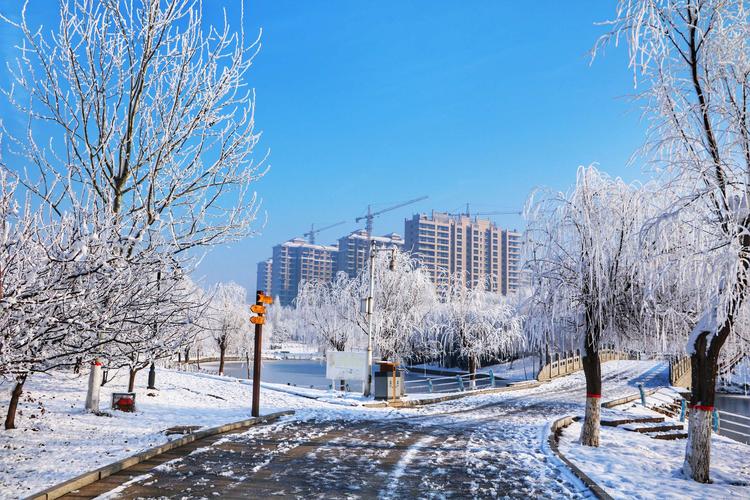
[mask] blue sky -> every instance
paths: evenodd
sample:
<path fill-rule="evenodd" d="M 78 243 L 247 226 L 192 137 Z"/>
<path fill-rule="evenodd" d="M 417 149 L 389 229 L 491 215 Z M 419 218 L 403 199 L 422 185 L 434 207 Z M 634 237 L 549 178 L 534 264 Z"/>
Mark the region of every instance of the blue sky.
<path fill-rule="evenodd" d="M 270 256 L 273 245 L 307 231 L 311 223 L 321 225 L 346 219 L 348 223 L 320 234 L 317 239 L 324 244 L 357 227 L 353 220 L 372 202 L 377 208 L 426 194 L 430 199 L 376 218 L 375 233 L 403 232 L 403 219 L 418 211 L 459 209 L 468 201 L 476 210 L 520 210 L 531 189 L 541 185 L 565 190 L 575 179 L 576 166 L 598 162 L 603 170 L 630 179 L 641 177 L 639 166 L 625 167 L 631 154 L 644 142 L 638 107 L 628 98 L 634 91 L 624 48 L 608 50 L 606 57 L 590 64 L 588 52 L 604 28 L 593 24 L 614 16 L 615 0 L 595 0 L 519 2 L 501 1 L 330 1 L 246 0 L 245 29 L 253 34 L 263 27 L 262 48 L 249 77 L 257 97 L 256 123 L 263 136 L 257 151 L 260 157 L 269 149 L 270 172 L 256 186 L 268 219 L 259 236 L 211 252 L 202 262 L 196 275 L 209 282 L 234 280 L 254 291 L 256 262 Z M 207 18 L 221 21 L 218 3 L 229 5 L 231 18 L 239 22 L 237 1 L 206 0 Z M 499 225 L 522 228 L 522 221 L 516 216 L 497 216 Z M 32 1 L 30 9 L 40 9 L 47 1 Z M 2 1 L 2 12 L 13 11 Z"/>

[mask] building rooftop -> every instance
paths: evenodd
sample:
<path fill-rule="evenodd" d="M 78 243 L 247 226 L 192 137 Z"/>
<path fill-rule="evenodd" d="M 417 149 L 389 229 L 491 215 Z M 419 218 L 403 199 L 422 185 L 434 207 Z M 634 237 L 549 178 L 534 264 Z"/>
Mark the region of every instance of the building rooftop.
<path fill-rule="evenodd" d="M 294 238 L 281 244 L 281 246 L 290 247 L 308 248 L 317 250 L 328 251 L 338 251 L 338 244 L 328 245 L 315 244 L 309 243 L 305 238 Z"/>
<path fill-rule="evenodd" d="M 371 238 L 372 240 L 386 243 L 390 243 L 395 241 L 400 242 L 404 239 L 398 234 L 394 232 L 381 236 L 372 236 Z M 367 240 L 367 232 L 363 229 L 354 231 L 343 238 L 361 239 Z"/>

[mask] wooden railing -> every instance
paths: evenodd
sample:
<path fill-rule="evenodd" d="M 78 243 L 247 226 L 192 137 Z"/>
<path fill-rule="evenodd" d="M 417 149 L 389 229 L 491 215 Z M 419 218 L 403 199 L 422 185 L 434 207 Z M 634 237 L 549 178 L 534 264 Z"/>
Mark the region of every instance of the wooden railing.
<path fill-rule="evenodd" d="M 678 387 L 684 387 L 690 389 L 692 384 L 692 376 L 691 361 L 689 356 L 681 356 L 670 359 L 669 369 L 670 385 Z M 718 379 L 731 373 L 734 368 L 744 357 L 745 353 L 737 353 L 731 358 L 720 363 L 718 369 Z"/>
<path fill-rule="evenodd" d="M 690 357 L 684 356 L 686 357 L 675 357 L 670 359 L 669 368 L 669 378 L 671 386 L 690 388 L 691 384 L 691 362 Z"/>
<path fill-rule="evenodd" d="M 581 356 L 579 351 L 564 353 L 562 359 L 560 353 L 556 353 L 552 356 L 553 360 L 549 363 L 542 367 L 537 376 L 537 380 L 544 381 L 570 374 L 583 369 Z M 600 362 L 604 362 L 616 360 L 622 360 L 635 359 L 631 354 L 611 349 L 604 349 L 599 352 Z"/>

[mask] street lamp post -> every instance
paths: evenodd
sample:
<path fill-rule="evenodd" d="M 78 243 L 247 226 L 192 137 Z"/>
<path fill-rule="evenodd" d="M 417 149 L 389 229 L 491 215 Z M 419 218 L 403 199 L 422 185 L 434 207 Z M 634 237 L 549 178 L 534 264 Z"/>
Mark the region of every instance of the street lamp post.
<path fill-rule="evenodd" d="M 371 394 L 372 372 L 372 363 L 373 365 L 372 352 L 373 314 L 374 290 L 374 264 L 375 248 L 374 241 L 370 241 L 369 264 L 369 293 L 366 299 L 366 311 L 368 330 L 367 363 L 366 364 L 366 380 L 364 386 L 364 396 L 368 398 Z"/>
<path fill-rule="evenodd" d="M 375 271 L 375 254 L 378 249 L 375 244 L 374 240 L 370 240 L 369 265 L 369 294 L 365 301 L 365 310 L 367 318 L 368 335 L 367 358 L 367 377 L 365 381 L 363 395 L 368 398 L 372 392 L 372 367 L 373 363 L 372 348 L 373 326 L 374 293 Z M 395 249 L 391 248 L 391 259 L 389 269 L 394 271 L 395 267 Z"/>

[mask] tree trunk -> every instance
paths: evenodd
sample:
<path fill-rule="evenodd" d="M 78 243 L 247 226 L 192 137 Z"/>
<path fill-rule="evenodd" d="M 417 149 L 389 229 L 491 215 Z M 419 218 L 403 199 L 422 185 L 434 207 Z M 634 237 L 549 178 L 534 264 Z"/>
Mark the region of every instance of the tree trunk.
<path fill-rule="evenodd" d="M 688 428 L 688 436 L 683 471 L 686 476 L 694 480 L 702 483 L 706 483 L 710 482 L 709 472 L 710 468 L 710 451 L 712 428 L 712 411 L 707 409 L 697 408 L 693 406 L 690 410 Z"/>
<path fill-rule="evenodd" d="M 475 358 L 471 357 L 469 357 L 468 364 L 468 368 L 470 375 L 470 386 L 473 390 L 476 386 L 476 372 L 477 364 Z"/>
<path fill-rule="evenodd" d="M 342 379 L 341 381 L 340 379 L 340 389 L 341 391 L 345 391 L 346 387 L 346 381 Z"/>
<path fill-rule="evenodd" d="M 718 370 L 718 353 L 713 354 L 714 349 L 707 348 L 707 340 L 708 332 L 700 335 L 695 341 L 694 352 L 691 356 L 691 390 L 690 413 L 688 424 L 688 439 L 683 467 L 683 471 L 686 476 L 696 481 L 703 483 L 710 483 L 710 456 L 712 413 L 715 401 L 716 378 Z"/>
<path fill-rule="evenodd" d="M 220 349 L 220 358 L 219 371 L 219 375 L 224 375 L 225 356 L 226 348 L 227 347 L 221 346 Z"/>
<path fill-rule="evenodd" d="M 580 441 L 582 445 L 599 447 L 600 421 L 601 383 L 601 367 L 598 349 L 592 343 L 587 341 L 585 348 L 585 356 L 582 361 L 586 382 L 586 404 L 584 421 L 581 432 Z"/>
<path fill-rule="evenodd" d="M 102 369 L 102 380 L 100 386 L 104 387 L 103 386 L 108 382 L 108 369 Z"/>
<path fill-rule="evenodd" d="M 15 429 L 15 419 L 18 403 L 23 391 L 23 386 L 28 375 L 25 374 L 18 377 L 12 393 L 5 422 L 5 430 Z"/>
<path fill-rule="evenodd" d="M 189 362 L 190 347 L 186 347 L 185 349 L 184 358 L 184 362 L 187 363 Z"/>
<path fill-rule="evenodd" d="M 134 388 L 136 375 L 138 371 L 139 370 L 135 368 L 131 368 L 129 372 L 128 392 L 134 392 Z"/>
<path fill-rule="evenodd" d="M 538 373 L 541 373 L 545 365 L 544 358 L 544 354 L 542 350 L 540 348 L 539 353 L 539 366 Z"/>
<path fill-rule="evenodd" d="M 79 374 L 82 366 L 83 358 L 84 357 L 78 356 L 80 357 L 76 357 L 76 359 L 73 371 L 74 371 L 74 374 Z"/>

